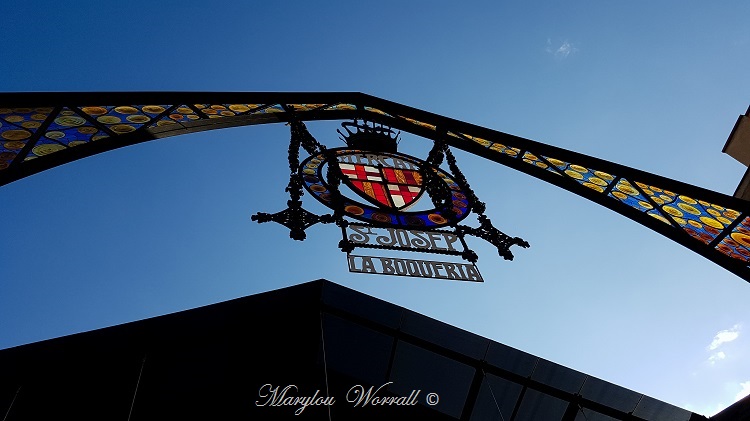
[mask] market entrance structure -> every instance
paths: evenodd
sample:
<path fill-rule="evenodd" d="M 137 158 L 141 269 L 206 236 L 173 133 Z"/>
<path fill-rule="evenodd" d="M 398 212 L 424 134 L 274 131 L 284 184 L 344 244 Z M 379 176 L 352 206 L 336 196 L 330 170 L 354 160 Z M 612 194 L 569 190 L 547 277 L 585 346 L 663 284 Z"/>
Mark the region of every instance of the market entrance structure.
<path fill-rule="evenodd" d="M 293 93 L 121 92 L 117 93 L 28 93 L 0 94 L 0 186 L 62 164 L 110 150 L 151 140 L 194 132 L 240 126 L 298 121 L 367 119 L 425 138 L 454 147 L 536 177 L 608 208 L 675 241 L 750 282 L 750 202 L 678 181 L 604 160 L 445 117 L 361 93 Z"/>

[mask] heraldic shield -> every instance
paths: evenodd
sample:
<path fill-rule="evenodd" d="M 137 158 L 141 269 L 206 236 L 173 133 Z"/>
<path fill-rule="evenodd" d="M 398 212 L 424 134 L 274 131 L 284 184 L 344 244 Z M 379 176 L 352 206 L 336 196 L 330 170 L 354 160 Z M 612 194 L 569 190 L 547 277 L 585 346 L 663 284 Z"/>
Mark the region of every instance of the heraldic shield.
<path fill-rule="evenodd" d="M 374 205 L 399 211 L 408 209 L 418 201 L 424 191 L 422 168 L 412 160 L 402 159 L 396 154 L 374 154 L 360 155 L 358 160 L 352 155 L 339 156 L 338 166 L 343 176 L 343 182 L 351 189 Z"/>

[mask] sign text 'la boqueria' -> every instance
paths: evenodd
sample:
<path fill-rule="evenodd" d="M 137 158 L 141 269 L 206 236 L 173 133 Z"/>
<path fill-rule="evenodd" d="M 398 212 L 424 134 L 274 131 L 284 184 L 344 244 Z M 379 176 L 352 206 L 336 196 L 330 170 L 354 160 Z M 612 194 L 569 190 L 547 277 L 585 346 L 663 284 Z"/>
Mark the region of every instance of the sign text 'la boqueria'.
<path fill-rule="evenodd" d="M 483 278 L 474 264 L 452 263 L 386 257 L 364 256 L 348 254 L 348 264 L 350 272 L 403 276 L 411 276 L 452 280 L 458 280 L 479 282 L 483 282 Z"/>

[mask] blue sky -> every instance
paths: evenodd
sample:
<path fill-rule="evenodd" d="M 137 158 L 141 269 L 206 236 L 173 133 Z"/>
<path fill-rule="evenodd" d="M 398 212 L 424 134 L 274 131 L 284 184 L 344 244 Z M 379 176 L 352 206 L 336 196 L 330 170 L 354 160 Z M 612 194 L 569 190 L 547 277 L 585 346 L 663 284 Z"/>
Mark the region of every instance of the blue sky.
<path fill-rule="evenodd" d="M 182 310 L 323 277 L 584 372 L 703 414 L 716 412 L 750 389 L 748 284 L 679 245 L 598 205 L 525 175 L 457 151 L 457 159 L 499 229 L 530 241 L 532 248 L 515 250 L 516 260 L 506 263 L 481 241 L 474 241 L 484 285 L 347 273 L 345 255 L 337 249 L 339 230 L 326 226 L 313 227 L 306 242 L 291 241 L 282 227 L 249 221 L 254 212 L 280 210 L 285 204 L 287 129 L 284 125 L 227 129 L 159 140 L 77 161 L 0 188 L 0 215 L 4 222 L 0 242 L 0 348 L 12 346 Z M 735 121 L 750 103 L 745 75 L 750 64 L 749 4 L 737 0 L 718 3 L 652 2 L 426 2 L 310 2 L 214 4 L 203 2 L 24 2 L 13 0 L 2 4 L 0 91 L 360 91 L 461 120 L 617 162 L 731 195 L 746 168 L 720 151 Z M 338 146 L 334 123 L 309 123 L 308 128 L 323 144 Z M 425 140 L 405 134 L 404 150 L 424 157 L 430 145 Z M 314 211 L 325 212 L 308 196 L 304 205 Z"/>

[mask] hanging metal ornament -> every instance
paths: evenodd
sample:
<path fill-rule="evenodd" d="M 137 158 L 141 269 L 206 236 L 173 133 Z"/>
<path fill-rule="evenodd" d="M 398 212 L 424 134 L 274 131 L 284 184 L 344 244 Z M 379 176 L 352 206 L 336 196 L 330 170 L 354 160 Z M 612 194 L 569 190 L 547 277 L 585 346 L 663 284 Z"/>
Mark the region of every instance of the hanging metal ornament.
<path fill-rule="evenodd" d="M 487 206 L 477 198 L 457 164 L 454 156 L 444 142 L 437 141 L 425 160 L 397 152 L 400 133 L 377 123 L 355 120 L 341 124 L 345 132 L 338 130 L 346 147 L 327 149 L 310 134 L 303 123 L 295 121 L 290 122 L 291 136 L 289 151 L 290 180 L 286 190 L 290 195 L 287 209 L 274 214 L 258 213 L 251 218 L 259 222 L 275 221 L 290 229 L 290 237 L 297 240 L 305 240 L 305 230 L 316 223 L 336 223 L 342 230 L 341 250 L 348 254 L 350 271 L 357 272 L 481 281 L 481 277 L 473 264 L 477 261 L 477 254 L 468 248 L 464 238 L 467 234 L 486 240 L 496 247 L 500 256 L 512 261 L 511 245 L 529 247 L 528 243 L 517 237 L 511 237 L 498 230 L 484 213 Z M 357 248 L 418 252 L 459 256 L 472 264 L 423 261 L 419 260 L 350 255 Z M 325 215 L 316 215 L 302 208 L 303 189 L 334 213 Z M 479 227 L 458 225 L 473 211 L 478 215 Z M 310 156 L 299 163 L 299 148 L 304 148 Z M 432 206 L 419 208 L 418 203 L 428 196 Z M 443 159 L 447 161 L 450 171 L 441 170 Z"/>

